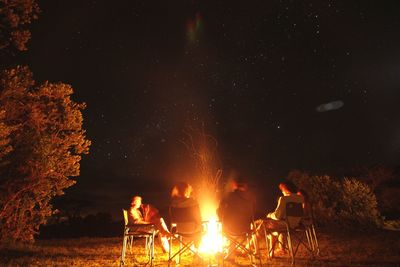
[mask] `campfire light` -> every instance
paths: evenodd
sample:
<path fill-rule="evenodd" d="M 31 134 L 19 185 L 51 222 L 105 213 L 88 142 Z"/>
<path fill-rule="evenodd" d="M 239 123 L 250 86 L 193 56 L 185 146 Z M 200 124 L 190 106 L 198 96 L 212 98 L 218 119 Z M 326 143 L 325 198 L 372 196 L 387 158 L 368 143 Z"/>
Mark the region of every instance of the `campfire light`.
<path fill-rule="evenodd" d="M 223 244 L 222 227 L 221 223 L 216 220 L 216 218 L 212 218 L 207 222 L 205 224 L 205 234 L 203 235 L 199 249 L 199 252 L 204 254 L 208 254 L 210 255 L 220 253 L 223 251 Z"/>

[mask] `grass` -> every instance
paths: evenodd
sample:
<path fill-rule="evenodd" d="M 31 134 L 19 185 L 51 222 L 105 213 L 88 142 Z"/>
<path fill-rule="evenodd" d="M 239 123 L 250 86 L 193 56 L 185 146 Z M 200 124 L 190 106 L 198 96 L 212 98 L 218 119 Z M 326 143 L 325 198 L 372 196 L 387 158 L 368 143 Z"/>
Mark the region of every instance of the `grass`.
<path fill-rule="evenodd" d="M 380 230 L 372 233 L 352 232 L 343 232 L 336 230 L 319 229 L 318 234 L 321 251 L 320 255 L 313 260 L 305 250 L 300 250 L 296 258 L 295 266 L 400 266 L 400 231 Z M 121 238 L 94 238 L 39 240 L 34 245 L 5 247 L 0 248 L 0 266 L 119 266 L 122 240 Z M 145 260 L 143 242 L 139 240 L 133 248 L 133 254 L 127 252 L 126 261 L 126 266 L 140 266 Z M 262 259 L 263 266 L 289 266 L 290 262 L 287 256 L 267 260 L 264 251 Z M 168 262 L 167 255 L 162 253 L 159 243 L 156 241 L 156 248 L 154 266 L 166 266 Z M 184 255 L 181 266 L 208 266 L 191 255 Z M 224 266 L 249 266 L 249 259 L 238 255 L 232 261 L 226 261 Z M 260 248 L 264 247 L 263 241 Z"/>

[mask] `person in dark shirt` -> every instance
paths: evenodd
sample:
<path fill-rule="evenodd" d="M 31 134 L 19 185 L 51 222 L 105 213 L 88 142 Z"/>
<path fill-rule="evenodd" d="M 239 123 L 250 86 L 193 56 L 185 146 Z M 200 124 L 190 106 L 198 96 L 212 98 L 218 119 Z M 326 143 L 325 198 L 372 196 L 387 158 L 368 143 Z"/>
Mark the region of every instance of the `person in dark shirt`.
<path fill-rule="evenodd" d="M 202 228 L 202 221 L 200 209 L 198 201 L 192 197 L 192 186 L 186 182 L 178 182 L 173 188 L 171 194 L 171 200 L 170 207 L 174 214 L 174 218 L 170 218 L 180 221 L 176 226 L 176 231 L 182 234 L 194 234 L 194 241 L 196 248 L 200 244 Z"/>
<path fill-rule="evenodd" d="M 217 210 L 217 214 L 221 223 L 222 221 L 223 228 L 227 233 L 240 234 L 244 233 L 248 231 L 253 220 L 253 216 L 255 207 L 255 199 L 253 195 L 249 193 L 247 183 L 242 179 L 237 179 L 232 182 L 233 191 L 227 194 L 221 201 Z"/>
<path fill-rule="evenodd" d="M 170 205 L 172 208 L 184 210 L 184 211 L 189 213 L 185 216 L 190 219 L 187 220 L 189 221 L 181 222 L 179 226 L 179 232 L 193 232 L 200 231 L 202 222 L 199 204 L 196 199 L 191 196 L 193 190 L 191 185 L 185 182 L 179 182 L 173 187 L 171 194 L 171 203 Z"/>

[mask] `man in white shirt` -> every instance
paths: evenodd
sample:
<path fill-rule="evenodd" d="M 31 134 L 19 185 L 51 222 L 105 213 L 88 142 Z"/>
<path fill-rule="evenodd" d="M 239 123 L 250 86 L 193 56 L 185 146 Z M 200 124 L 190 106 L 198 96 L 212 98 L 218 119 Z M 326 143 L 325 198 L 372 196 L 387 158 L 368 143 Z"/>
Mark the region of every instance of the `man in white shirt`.
<path fill-rule="evenodd" d="M 284 222 L 282 220 L 287 219 L 289 225 L 296 225 L 300 222 L 301 218 L 297 217 L 292 217 L 286 218 L 286 203 L 291 202 L 297 203 L 304 204 L 304 200 L 303 196 L 297 194 L 297 188 L 293 183 L 289 182 L 283 182 L 279 184 L 279 188 L 284 196 L 279 197 L 277 205 L 275 211 L 267 214 L 267 219 L 265 222 L 267 229 L 273 230 L 274 229 L 283 229 L 286 227 Z M 274 254 L 279 254 L 286 253 L 282 245 L 284 236 L 280 235 L 279 238 L 278 246 L 274 252 Z M 270 249 L 274 243 L 277 236 L 277 232 L 273 232 L 269 237 Z"/>

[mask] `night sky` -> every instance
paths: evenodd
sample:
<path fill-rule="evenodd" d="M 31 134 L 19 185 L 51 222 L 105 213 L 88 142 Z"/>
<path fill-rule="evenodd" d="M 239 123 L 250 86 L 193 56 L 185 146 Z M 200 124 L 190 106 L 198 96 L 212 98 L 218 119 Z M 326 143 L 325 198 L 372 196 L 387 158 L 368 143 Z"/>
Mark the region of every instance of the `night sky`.
<path fill-rule="evenodd" d="M 92 143 L 90 154 L 83 158 L 77 184 L 66 191 L 65 199 L 77 201 L 86 200 L 90 211 L 105 211 L 119 214 L 121 207 L 128 204 L 131 194 L 142 193 L 146 201 L 161 205 L 174 181 L 188 178 L 191 169 L 187 166 L 188 153 L 182 142 L 185 127 L 204 124 L 204 130 L 218 141 L 218 153 L 225 178 L 233 169 L 246 176 L 259 195 L 273 195 L 277 182 L 293 169 L 308 170 L 311 174 L 344 172 L 360 165 L 384 164 L 390 166 L 399 166 L 400 144 L 400 6 L 399 0 L 353 1 L 331 1 L 323 0 L 301 1 L 224 1 L 179 0 L 175 1 L 125 0 L 114 1 L 48 0 L 39 2 L 43 13 L 32 26 L 32 39 L 22 60 L 31 67 L 37 81 L 46 80 L 71 84 L 75 91 L 74 100 L 88 103 L 84 115 L 84 126 Z"/>

